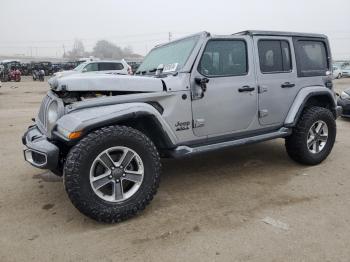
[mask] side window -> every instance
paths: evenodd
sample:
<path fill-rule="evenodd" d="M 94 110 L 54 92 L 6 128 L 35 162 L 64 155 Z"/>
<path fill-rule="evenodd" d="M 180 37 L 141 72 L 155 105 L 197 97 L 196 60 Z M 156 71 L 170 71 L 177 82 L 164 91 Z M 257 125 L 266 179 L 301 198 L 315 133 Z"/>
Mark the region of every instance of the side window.
<path fill-rule="evenodd" d="M 260 65 L 260 69 L 262 73 L 277 73 L 290 72 L 292 69 L 291 56 L 290 51 L 290 47 L 288 42 L 284 40 L 260 40 L 258 43 L 258 48 Z"/>
<path fill-rule="evenodd" d="M 299 76 L 324 76 L 329 69 L 328 57 L 326 47 L 324 41 L 306 40 L 300 40 L 296 42 L 298 55 L 297 54 L 298 64 L 298 68 Z"/>
<path fill-rule="evenodd" d="M 122 70 L 124 67 L 122 63 L 100 63 L 99 66 L 99 71 L 118 70 Z"/>
<path fill-rule="evenodd" d="M 91 63 L 87 65 L 86 65 L 84 69 L 87 71 L 85 72 L 98 71 L 98 64 L 96 63 Z"/>
<path fill-rule="evenodd" d="M 246 44 L 244 40 L 210 40 L 207 44 L 198 66 L 198 70 L 201 74 L 209 77 L 224 76 L 236 76 L 243 75 L 247 74 L 248 70 L 247 57 L 247 51 Z"/>

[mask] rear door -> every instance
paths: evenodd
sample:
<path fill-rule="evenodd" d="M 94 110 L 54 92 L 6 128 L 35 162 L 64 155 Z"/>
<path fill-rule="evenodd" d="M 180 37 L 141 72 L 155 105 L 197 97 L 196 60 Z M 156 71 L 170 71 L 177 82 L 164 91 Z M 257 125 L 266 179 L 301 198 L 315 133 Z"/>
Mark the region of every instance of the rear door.
<path fill-rule="evenodd" d="M 257 73 L 257 78 L 259 89 L 259 123 L 264 126 L 278 126 L 282 125 L 292 103 L 300 88 L 297 79 L 296 63 L 292 38 L 288 37 L 254 36 L 254 41 L 255 49 L 257 53 L 256 57 Z"/>

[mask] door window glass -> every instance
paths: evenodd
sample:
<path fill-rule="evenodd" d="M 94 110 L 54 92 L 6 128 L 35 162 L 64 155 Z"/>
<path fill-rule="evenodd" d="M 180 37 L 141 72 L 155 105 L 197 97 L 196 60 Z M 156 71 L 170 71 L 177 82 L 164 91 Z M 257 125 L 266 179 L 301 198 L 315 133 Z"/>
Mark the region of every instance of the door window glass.
<path fill-rule="evenodd" d="M 124 67 L 122 63 L 100 63 L 99 66 L 99 71 L 103 71 L 116 70 L 122 70 Z"/>
<path fill-rule="evenodd" d="M 86 72 L 97 71 L 98 71 L 98 64 L 96 63 L 91 63 L 87 65 L 86 64 L 85 68 L 84 68 Z"/>
<path fill-rule="evenodd" d="M 273 73 L 290 72 L 292 68 L 290 50 L 289 44 L 287 41 L 279 40 L 260 40 L 258 43 L 259 59 L 261 72 L 266 73 Z"/>
<path fill-rule="evenodd" d="M 220 76 L 234 76 L 243 75 L 247 74 L 248 70 L 247 57 L 247 51 L 246 44 L 244 40 L 210 40 L 207 44 L 204 52 L 202 56 L 198 67 L 198 71 L 203 75 L 211 77 Z"/>
<path fill-rule="evenodd" d="M 325 75 L 326 71 L 328 71 L 329 66 L 327 56 L 326 46 L 325 46 L 324 42 L 320 41 L 306 40 L 308 41 L 297 41 L 298 58 L 299 70 L 300 71 L 299 76 L 321 76 Z"/>

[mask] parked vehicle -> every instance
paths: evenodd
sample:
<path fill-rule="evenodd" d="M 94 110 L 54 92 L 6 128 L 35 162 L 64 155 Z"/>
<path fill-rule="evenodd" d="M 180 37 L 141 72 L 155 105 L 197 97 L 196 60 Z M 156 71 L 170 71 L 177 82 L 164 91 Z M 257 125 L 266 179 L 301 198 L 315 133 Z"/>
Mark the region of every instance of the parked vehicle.
<path fill-rule="evenodd" d="M 18 69 L 22 66 L 21 65 L 18 61 L 13 61 L 7 60 L 9 61 L 4 61 L 1 63 L 2 67 L 0 75 L 0 80 L 4 82 L 11 81 L 17 81 L 17 82 L 21 80 L 21 73 Z"/>
<path fill-rule="evenodd" d="M 86 62 L 79 65 L 72 70 L 66 71 L 58 72 L 54 74 L 54 77 L 61 77 L 75 74 L 93 72 L 102 72 L 107 73 L 128 74 L 132 74 L 131 69 L 131 67 L 123 60 L 119 60 L 117 61 L 98 61 Z"/>
<path fill-rule="evenodd" d="M 21 81 L 21 73 L 19 69 L 17 68 L 12 68 L 9 73 L 8 81 L 12 81 L 19 82 Z"/>
<path fill-rule="evenodd" d="M 38 80 L 39 81 L 44 81 L 45 77 L 45 70 L 43 69 L 35 69 L 34 71 L 33 69 L 33 73 L 32 76 L 34 81 Z"/>
<path fill-rule="evenodd" d="M 60 63 L 55 63 L 53 64 L 52 65 L 52 74 L 56 73 L 62 70 L 62 64 Z"/>
<path fill-rule="evenodd" d="M 342 71 L 341 67 L 334 65 L 333 66 L 333 78 L 336 79 L 340 79 L 342 76 Z"/>
<path fill-rule="evenodd" d="M 134 76 L 106 74 L 79 74 L 58 78 L 50 82 L 51 89 L 44 98 L 34 125 L 30 126 L 23 138 L 25 159 L 35 167 L 49 169 L 59 175 L 64 174 L 65 189 L 74 206 L 84 214 L 99 221 L 113 223 L 129 218 L 145 208 L 155 195 L 160 181 L 161 157 L 182 157 L 224 148 L 254 143 L 277 138 L 285 138 L 285 144 L 288 155 L 297 162 L 308 165 L 315 165 L 327 158 L 333 147 L 336 135 L 336 119 L 342 110 L 336 104 L 331 75 L 331 56 L 327 36 L 318 34 L 260 31 L 245 31 L 233 35 L 217 36 L 204 32 L 155 47 L 146 57 Z M 90 63 L 78 68 L 82 69 L 96 63 Z"/>
<path fill-rule="evenodd" d="M 345 77 L 349 77 L 350 75 L 350 66 L 347 66 L 343 68 L 342 71 L 342 76 Z"/>
<path fill-rule="evenodd" d="M 21 74 L 26 76 L 31 75 L 31 67 L 30 63 L 21 63 L 21 67 L 20 68 Z"/>
<path fill-rule="evenodd" d="M 40 69 L 44 70 L 45 76 L 48 76 L 53 74 L 52 69 L 52 63 L 48 61 L 40 61 L 42 62 L 38 62 L 39 66 Z"/>
<path fill-rule="evenodd" d="M 338 106 L 341 106 L 342 108 L 342 112 L 341 116 L 343 117 L 350 118 L 350 89 L 345 89 L 340 95 L 337 102 Z"/>
<path fill-rule="evenodd" d="M 61 69 L 66 71 L 67 70 L 72 70 L 79 65 L 77 64 L 79 63 L 75 62 L 69 61 L 71 62 L 66 62 L 62 63 L 62 67 Z"/>

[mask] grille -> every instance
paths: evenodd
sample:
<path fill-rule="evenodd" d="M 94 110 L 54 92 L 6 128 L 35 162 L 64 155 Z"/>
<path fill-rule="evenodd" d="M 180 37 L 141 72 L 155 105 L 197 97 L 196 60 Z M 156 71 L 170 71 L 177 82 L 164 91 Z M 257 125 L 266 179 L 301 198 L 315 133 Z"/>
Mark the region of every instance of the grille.
<path fill-rule="evenodd" d="M 42 128 L 44 128 L 46 132 L 47 130 L 47 115 L 46 113 L 48 108 L 50 104 L 53 99 L 48 95 L 46 95 L 43 100 L 40 107 L 38 115 L 38 118 L 41 124 Z"/>

